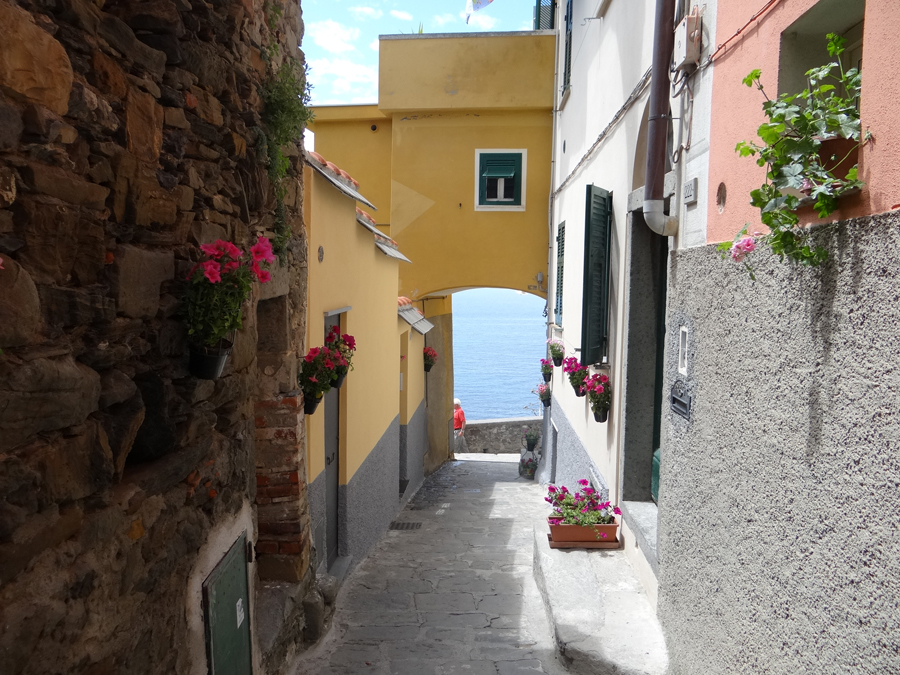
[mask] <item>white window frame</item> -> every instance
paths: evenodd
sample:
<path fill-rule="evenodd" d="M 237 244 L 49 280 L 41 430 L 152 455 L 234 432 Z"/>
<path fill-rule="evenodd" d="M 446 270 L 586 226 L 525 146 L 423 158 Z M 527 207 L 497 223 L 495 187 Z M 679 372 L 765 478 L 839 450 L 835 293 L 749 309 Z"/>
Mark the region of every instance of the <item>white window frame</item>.
<path fill-rule="evenodd" d="M 474 211 L 495 211 L 524 212 L 526 208 L 527 166 L 527 149 L 505 148 L 494 148 L 490 149 L 476 149 L 475 153 L 474 174 Z M 520 190 L 521 204 L 517 205 L 508 204 L 508 200 L 499 199 L 489 205 L 480 205 L 479 201 L 481 154 L 497 154 L 521 154 L 521 185 Z M 498 195 L 503 193 L 499 191 L 500 185 L 498 182 Z M 498 179 L 499 182 L 507 179 Z"/>

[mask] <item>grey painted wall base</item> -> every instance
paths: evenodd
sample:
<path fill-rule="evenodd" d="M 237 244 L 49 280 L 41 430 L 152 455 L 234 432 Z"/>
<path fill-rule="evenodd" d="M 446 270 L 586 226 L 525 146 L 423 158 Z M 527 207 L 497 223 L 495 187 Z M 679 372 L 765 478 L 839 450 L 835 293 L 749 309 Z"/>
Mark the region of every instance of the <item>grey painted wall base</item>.
<path fill-rule="evenodd" d="M 829 261 L 815 269 L 791 266 L 760 249 L 747 260 L 755 269 L 755 283 L 740 264 L 721 259 L 713 246 L 679 251 L 672 257 L 667 328 L 666 394 L 678 379 L 693 398 L 690 421 L 666 410 L 663 428 L 659 514 L 659 613 L 668 641 L 673 675 L 727 673 L 880 675 L 900 672 L 900 537 L 898 531 L 900 464 L 900 212 L 814 228 L 813 240 L 829 250 Z M 677 373 L 677 337 L 681 325 L 688 328 L 687 376 Z"/>
<path fill-rule="evenodd" d="M 318 574 L 324 574 L 327 570 L 325 566 L 325 515 L 326 483 L 326 473 L 324 469 L 316 479 L 307 485 L 307 496 L 309 505 L 312 534 L 313 551 L 311 553 L 311 564 Z"/>
<path fill-rule="evenodd" d="M 578 489 L 577 480 L 585 478 L 591 479 L 596 490 L 600 493 L 603 500 L 609 499 L 608 481 L 600 472 L 589 456 L 584 445 L 555 399 L 549 409 L 549 421 L 545 429 L 545 438 L 550 438 L 543 456 L 537 477 L 541 483 L 550 482 L 547 469 L 555 466 L 555 477 L 552 481 L 558 485 L 564 485 L 572 489 Z M 554 424 L 557 432 L 553 443 Z"/>
<path fill-rule="evenodd" d="M 361 560 L 387 529 L 399 508 L 398 488 L 399 484 L 399 415 L 392 422 L 379 441 L 346 485 L 339 485 L 339 526 L 338 539 L 340 556 L 351 556 L 354 564 Z"/>
<path fill-rule="evenodd" d="M 405 504 L 421 485 L 424 480 L 424 461 L 428 451 L 427 416 L 427 409 L 424 399 L 411 418 L 408 425 L 400 425 L 399 445 L 400 449 L 400 481 L 407 481 L 405 489 L 400 500 L 401 504 Z"/>

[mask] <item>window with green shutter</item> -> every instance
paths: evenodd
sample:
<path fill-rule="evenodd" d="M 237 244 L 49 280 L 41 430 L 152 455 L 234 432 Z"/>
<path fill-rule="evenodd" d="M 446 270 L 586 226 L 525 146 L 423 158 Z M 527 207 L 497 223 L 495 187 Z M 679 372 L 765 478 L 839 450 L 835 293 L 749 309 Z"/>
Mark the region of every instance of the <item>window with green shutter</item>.
<path fill-rule="evenodd" d="M 572 65 L 572 44 L 573 22 L 573 0 L 567 0 L 565 22 L 565 47 L 563 83 L 563 91 L 569 88 L 570 84 Z"/>
<path fill-rule="evenodd" d="M 534 11 L 534 30 L 554 29 L 554 18 L 556 6 L 555 0 L 536 0 L 536 5 Z"/>
<path fill-rule="evenodd" d="M 609 278 L 612 196 L 610 192 L 589 184 L 586 191 L 586 205 L 582 319 L 581 361 L 583 365 L 599 363 L 606 354 L 608 342 L 607 338 L 609 303 Z"/>
<path fill-rule="evenodd" d="M 555 324 L 562 326 L 563 301 L 564 263 L 565 239 L 565 222 L 559 224 L 558 229 L 558 233 L 556 238 L 557 246 L 556 289 L 555 294 Z"/>
<path fill-rule="evenodd" d="M 477 155 L 478 188 L 477 203 L 478 207 L 497 208 L 501 210 L 505 208 L 523 206 L 524 175 L 523 168 L 523 151 L 492 151 L 478 150 Z"/>

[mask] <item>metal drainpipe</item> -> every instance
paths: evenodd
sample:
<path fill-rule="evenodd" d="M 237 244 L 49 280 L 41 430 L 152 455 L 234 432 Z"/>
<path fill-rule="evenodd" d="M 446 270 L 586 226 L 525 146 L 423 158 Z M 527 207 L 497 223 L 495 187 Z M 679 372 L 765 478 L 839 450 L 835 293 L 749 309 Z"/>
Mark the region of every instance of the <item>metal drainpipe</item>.
<path fill-rule="evenodd" d="M 547 282 L 547 316 L 546 331 L 548 340 L 552 338 L 552 328 L 555 318 L 554 314 L 555 306 L 551 306 L 550 289 L 549 279 L 553 268 L 553 213 L 556 163 L 558 119 L 557 100 L 558 93 L 557 89 L 559 80 L 558 76 L 559 72 L 558 66 L 559 62 L 559 34 L 558 25 L 556 25 L 554 72 L 554 82 L 552 112 L 551 155 L 550 178 L 548 205 L 548 249 L 547 272 L 546 278 Z M 557 285 L 560 280 L 556 279 Z"/>
<path fill-rule="evenodd" d="M 664 214 L 664 187 L 669 119 L 669 95 L 670 83 L 669 74 L 674 44 L 674 19 L 676 0 L 657 0 L 651 78 L 648 126 L 648 142 L 645 186 L 644 190 L 643 217 L 650 229 L 659 235 L 674 236 L 678 231 L 678 218 Z"/>

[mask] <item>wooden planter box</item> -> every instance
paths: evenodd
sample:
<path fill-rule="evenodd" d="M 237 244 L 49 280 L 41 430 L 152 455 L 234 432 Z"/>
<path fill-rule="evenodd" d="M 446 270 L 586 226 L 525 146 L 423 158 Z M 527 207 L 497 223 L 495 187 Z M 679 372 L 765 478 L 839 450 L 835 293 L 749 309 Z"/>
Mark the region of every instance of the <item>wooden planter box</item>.
<path fill-rule="evenodd" d="M 551 548 L 593 548 L 616 549 L 620 547 L 620 541 L 617 536 L 619 525 L 619 521 L 606 525 L 584 526 L 574 525 L 552 524 L 547 520 L 551 531 L 549 536 Z"/>

